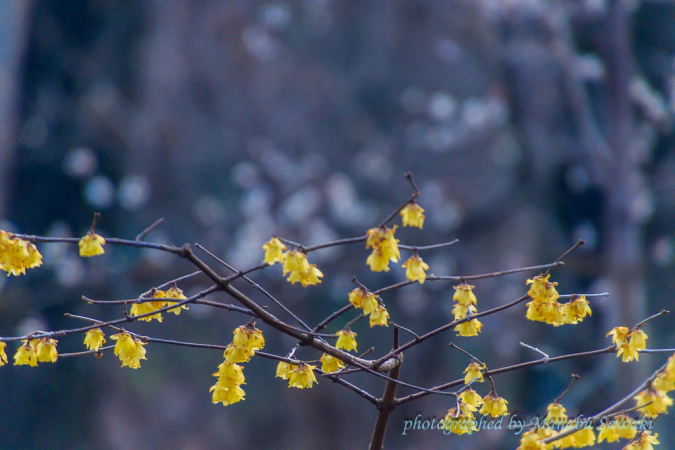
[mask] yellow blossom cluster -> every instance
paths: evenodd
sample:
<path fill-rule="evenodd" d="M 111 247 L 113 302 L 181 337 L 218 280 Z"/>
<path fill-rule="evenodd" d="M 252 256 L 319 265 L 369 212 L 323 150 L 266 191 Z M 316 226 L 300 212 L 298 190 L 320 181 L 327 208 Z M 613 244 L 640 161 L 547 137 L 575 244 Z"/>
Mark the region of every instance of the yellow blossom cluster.
<path fill-rule="evenodd" d="M 421 207 L 415 202 L 411 202 L 406 205 L 400 212 L 402 218 L 402 222 L 403 226 L 416 227 L 422 229 L 425 217 L 424 214 L 425 210 Z"/>
<path fill-rule="evenodd" d="M 87 331 L 85 338 L 84 343 L 90 351 L 91 350 L 98 351 L 102 346 L 106 342 L 104 332 L 99 328 L 95 328 Z"/>
<path fill-rule="evenodd" d="M 484 382 L 483 376 L 483 372 L 486 368 L 486 364 L 480 364 L 476 361 L 472 360 L 468 367 L 464 370 L 465 376 L 465 384 L 470 384 L 475 378 L 475 382 Z"/>
<path fill-rule="evenodd" d="M 321 283 L 322 273 L 315 264 L 309 264 L 306 254 L 300 251 L 294 250 L 284 251 L 288 248 L 277 237 L 273 237 L 270 241 L 266 242 L 262 247 L 265 252 L 263 262 L 273 266 L 277 262 L 282 263 L 283 273 L 284 276 L 289 275 L 287 280 L 293 284 L 299 282 L 305 287 Z"/>
<path fill-rule="evenodd" d="M 129 334 L 129 333 L 123 330 L 118 334 L 110 336 L 112 339 L 117 341 L 114 350 L 115 355 L 119 357 L 122 363 L 122 367 L 126 366 L 135 369 L 140 368 L 140 360 L 145 359 L 146 350 L 144 347 L 146 343 Z"/>
<path fill-rule="evenodd" d="M 637 434 L 637 428 L 636 421 L 624 414 L 619 414 L 610 421 L 606 421 L 598 427 L 599 432 L 598 439 L 598 443 L 601 443 L 606 440 L 609 443 L 617 441 L 621 438 L 626 439 L 633 439 Z"/>
<path fill-rule="evenodd" d="M 17 276 L 25 273 L 26 269 L 34 268 L 42 265 L 42 257 L 34 244 L 28 241 L 15 237 L 10 233 L 0 230 L 0 270 L 6 271 L 8 275 L 13 275 Z"/>
<path fill-rule="evenodd" d="M 459 400 L 458 407 L 456 407 L 449 409 L 444 419 L 443 429 L 448 430 L 452 433 L 459 435 L 470 434 L 479 429 L 476 426 L 476 421 L 474 416 L 467 404 Z"/>
<path fill-rule="evenodd" d="M 646 389 L 637 394 L 634 398 L 637 402 L 638 411 L 642 413 L 645 417 L 652 418 L 656 417 L 661 414 L 667 413 L 667 408 L 673 404 L 673 400 L 666 393 L 675 389 L 675 354 L 669 358 L 668 363 L 665 369 L 659 373 Z"/>
<path fill-rule="evenodd" d="M 493 392 L 491 392 L 482 399 L 483 404 L 479 411 L 480 414 L 485 415 L 489 415 L 493 417 L 496 417 L 509 414 L 507 404 L 509 403 L 503 398 L 499 397 Z"/>
<path fill-rule="evenodd" d="M 187 299 L 182 290 L 175 286 L 165 291 L 154 289 L 151 292 L 152 298 L 163 299 L 171 299 L 176 301 L 161 300 L 151 301 L 145 301 L 141 303 L 134 303 L 130 310 L 131 316 L 136 316 L 151 313 L 165 307 L 178 302 L 178 301 Z M 161 324 L 162 320 L 162 316 L 161 313 L 157 313 L 144 317 L 137 319 L 148 322 L 154 319 L 158 320 Z M 183 305 L 170 310 L 169 311 L 179 316 L 181 309 L 188 309 L 187 305 Z"/>
<path fill-rule="evenodd" d="M 661 443 L 657 440 L 658 434 L 651 435 L 651 431 L 642 431 L 635 439 L 626 446 L 623 450 L 653 450 L 653 444 L 658 444 Z"/>
<path fill-rule="evenodd" d="M 617 347 L 617 357 L 622 356 L 622 362 L 629 362 L 633 360 L 639 361 L 639 351 L 646 349 L 646 341 L 648 337 L 642 330 L 638 329 L 631 332 L 627 327 L 614 327 L 606 336 L 612 336 L 612 341 Z"/>
<path fill-rule="evenodd" d="M 277 237 L 273 237 L 270 241 L 266 242 L 262 247 L 265 252 L 264 258 L 263 262 L 264 262 L 270 265 L 273 265 L 278 262 L 283 262 L 286 256 L 284 252 L 287 248 Z"/>
<path fill-rule="evenodd" d="M 295 365 L 282 361 L 277 365 L 276 376 L 289 381 L 289 387 L 294 387 L 302 389 L 305 388 L 312 388 L 314 383 L 318 383 L 313 371 L 317 367 L 313 365 L 303 364 Z"/>
<path fill-rule="evenodd" d="M 79 252 L 81 257 L 91 257 L 103 254 L 105 253 L 103 247 L 106 243 L 105 239 L 101 236 L 90 230 L 79 242 Z"/>
<path fill-rule="evenodd" d="M 516 450 L 547 450 L 547 445 L 542 442 L 542 437 L 534 431 L 524 432 L 520 442 L 520 446 Z M 545 430 L 545 428 L 540 428 L 540 430 Z M 549 429 L 548 429 L 548 431 L 554 431 Z"/>
<path fill-rule="evenodd" d="M 526 314 L 526 318 L 533 321 L 544 322 L 556 326 L 567 324 L 576 324 L 583 321 L 584 318 L 593 314 L 584 295 L 576 296 L 567 303 L 558 303 L 559 295 L 555 287 L 558 283 L 549 281 L 550 274 L 544 275 L 540 275 L 527 280 L 527 284 L 531 284 L 528 294 L 533 301 L 527 303 L 528 309 Z"/>
<path fill-rule="evenodd" d="M 46 337 L 37 339 L 23 340 L 23 345 L 20 346 L 14 356 L 14 365 L 27 365 L 34 367 L 38 365 L 38 362 L 57 362 L 58 354 L 56 347 L 58 341 Z M 7 362 L 7 357 L 4 351 L 4 344 L 0 354 L 0 358 L 3 362 L 0 366 Z"/>
<path fill-rule="evenodd" d="M 348 297 L 351 304 L 355 307 L 363 310 L 363 314 L 370 315 L 370 326 L 371 328 L 376 325 L 388 326 L 389 315 L 385 307 L 378 301 L 376 296 L 362 288 L 359 287 L 350 292 Z"/>
<path fill-rule="evenodd" d="M 218 366 L 219 371 L 213 374 L 213 375 L 219 378 L 216 384 L 209 389 L 212 393 L 212 403 L 221 403 L 225 406 L 244 400 L 245 392 L 240 386 L 245 383 L 245 378 L 243 374 L 243 367 L 237 364 L 247 362 L 254 356 L 255 352 L 265 347 L 265 341 L 261 330 L 257 329 L 251 322 L 249 324 L 238 327 L 233 332 L 233 341 L 227 346 L 223 356 L 226 360 Z"/>
<path fill-rule="evenodd" d="M 357 351 L 357 343 L 355 337 L 358 335 L 347 328 L 336 332 L 336 334 L 338 337 L 336 344 L 336 348 L 348 351 Z"/>
<path fill-rule="evenodd" d="M 393 228 L 381 227 L 373 228 L 367 231 L 366 249 L 372 248 L 373 250 L 365 262 L 369 265 L 371 270 L 375 272 L 389 271 L 389 261 L 398 262 L 400 258 L 400 252 L 398 246 L 398 241 L 394 236 L 397 227 L 396 224 Z"/>
<path fill-rule="evenodd" d="M 452 299 L 458 303 L 453 306 L 452 312 L 456 321 L 466 318 L 470 311 L 471 314 L 478 312 L 476 308 L 477 300 L 473 292 L 474 286 L 463 283 L 454 287 L 455 291 Z M 483 325 L 478 319 L 472 319 L 456 326 L 454 329 L 458 336 L 467 337 L 477 336 L 480 332 Z"/>
<path fill-rule="evenodd" d="M 426 272 L 430 269 L 429 265 L 424 262 L 422 258 L 415 254 L 406 261 L 401 267 L 406 268 L 406 278 L 411 281 L 417 281 L 422 285 L 426 280 Z"/>

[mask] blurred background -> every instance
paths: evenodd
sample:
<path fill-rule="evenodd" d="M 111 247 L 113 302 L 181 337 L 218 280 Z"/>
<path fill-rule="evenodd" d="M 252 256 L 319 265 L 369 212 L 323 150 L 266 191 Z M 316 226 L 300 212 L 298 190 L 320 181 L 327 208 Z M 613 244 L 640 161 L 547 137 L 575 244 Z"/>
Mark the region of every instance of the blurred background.
<path fill-rule="evenodd" d="M 523 341 L 553 356 L 607 347 L 612 326 L 630 326 L 672 304 L 675 201 L 675 2 L 664 0 L 445 0 L 152 1 L 2 0 L 0 8 L 0 229 L 49 236 L 83 236 L 96 210 L 103 214 L 97 229 L 104 236 L 131 239 L 161 216 L 167 219 L 147 240 L 178 245 L 198 242 L 241 270 L 262 261 L 262 244 L 275 234 L 307 244 L 364 234 L 411 194 L 402 174 L 411 169 L 422 192 L 419 202 L 428 211 L 424 230 L 398 228 L 402 244 L 423 245 L 460 238 L 460 244 L 422 254 L 436 275 L 467 275 L 551 262 L 580 238 L 587 242 L 552 273 L 561 294 L 611 291 L 611 297 L 591 299 L 593 316 L 578 325 L 557 328 L 524 320 L 525 305 L 485 318 L 481 336 L 461 339 L 448 331 L 406 353 L 401 378 L 428 387 L 460 378 L 469 358 L 447 347 L 453 341 L 494 368 L 540 358 L 517 343 Z M 8 449 L 98 448 L 103 449 L 366 448 L 377 411 L 360 397 L 323 379 L 311 390 L 288 389 L 286 381 L 274 378 L 275 363 L 255 357 L 245 367 L 247 400 L 228 407 L 211 404 L 212 374 L 223 360 L 221 352 L 149 344 L 141 370 L 123 369 L 115 356 L 67 358 L 35 368 L 7 366 L 0 368 L 0 447 Z M 45 265 L 21 277 L 0 277 L 0 336 L 81 326 L 83 322 L 63 317 L 66 311 L 106 320 L 123 316 L 120 307 L 87 305 L 80 297 L 124 300 L 195 269 L 178 258 L 156 252 L 107 246 L 105 256 L 82 260 L 73 245 L 39 245 Z M 494 377 L 498 393 L 509 401 L 509 411 L 528 416 L 542 413 L 576 373 L 582 378 L 563 400 L 569 413 L 594 414 L 633 390 L 667 355 L 643 355 L 639 363 L 622 363 L 612 355 L 567 361 Z M 373 290 L 406 279 L 399 263 L 388 273 L 372 274 L 364 263 L 368 252 L 360 244 L 314 252 L 309 257 L 326 274 L 321 285 L 307 288 L 285 282 L 278 264 L 252 277 L 312 325 L 347 303 L 353 275 Z M 454 403 L 448 397 L 430 396 L 393 411 L 384 448 L 510 449 L 519 439 L 507 429 L 457 437 L 429 431 L 403 432 L 403 420 L 416 416 L 441 418 Z M 163 323 L 133 323 L 127 328 L 153 337 L 225 345 L 246 316 L 194 306 L 179 316 L 166 316 Z M 430 282 L 383 295 L 393 320 L 421 334 L 452 320 L 452 284 Z M 537 272 L 475 282 L 479 311 L 510 302 L 526 292 L 525 280 Z M 360 321 L 354 326 L 361 352 L 374 345 L 377 356 L 390 349 L 392 332 Z M 667 316 L 646 326 L 649 347 L 675 347 L 673 320 Z M 262 325 L 269 353 L 286 354 L 296 343 Z M 675 443 L 672 419 L 668 415 L 655 422 L 664 449 Z M 380 398 L 384 383 L 362 374 L 348 378 Z M 83 350 L 81 335 L 59 340 L 60 353 Z M 204 276 L 180 283 L 189 295 L 210 285 Z M 266 299 L 241 282 L 236 286 L 265 305 Z M 328 328 L 334 332 L 356 315 L 348 314 Z M 299 349 L 299 358 L 318 358 L 313 350 Z M 271 304 L 270 311 L 286 320 L 284 313 Z M 231 303 L 221 293 L 211 299 Z"/>

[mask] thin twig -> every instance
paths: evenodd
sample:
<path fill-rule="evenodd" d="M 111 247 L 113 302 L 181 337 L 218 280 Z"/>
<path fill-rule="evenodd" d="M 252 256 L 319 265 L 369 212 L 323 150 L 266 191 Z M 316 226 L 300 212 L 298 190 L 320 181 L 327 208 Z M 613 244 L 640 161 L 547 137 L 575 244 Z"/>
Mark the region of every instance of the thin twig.
<path fill-rule="evenodd" d="M 139 241 L 140 241 L 156 227 L 162 223 L 163 223 L 165 219 L 161 218 L 152 224 L 147 228 L 137 235 L 136 239 L 134 240 Z"/>
<path fill-rule="evenodd" d="M 395 218 L 397 214 L 410 203 L 414 201 L 420 194 L 420 192 L 415 183 L 411 172 L 407 172 L 404 176 L 410 182 L 414 192 L 413 193 L 410 198 L 403 203 L 393 212 L 380 222 L 378 226 L 380 228 L 385 226 L 389 222 Z"/>
<path fill-rule="evenodd" d="M 549 355 L 537 348 L 529 345 L 522 342 L 519 342 L 520 345 L 536 352 L 542 355 L 543 355 L 544 364 L 547 364 L 550 358 Z"/>
<path fill-rule="evenodd" d="M 650 321 L 656 318 L 666 314 L 669 314 L 669 311 L 665 310 L 663 310 L 645 319 L 634 326 L 631 330 L 631 332 L 633 332 L 638 329 L 640 328 Z"/>

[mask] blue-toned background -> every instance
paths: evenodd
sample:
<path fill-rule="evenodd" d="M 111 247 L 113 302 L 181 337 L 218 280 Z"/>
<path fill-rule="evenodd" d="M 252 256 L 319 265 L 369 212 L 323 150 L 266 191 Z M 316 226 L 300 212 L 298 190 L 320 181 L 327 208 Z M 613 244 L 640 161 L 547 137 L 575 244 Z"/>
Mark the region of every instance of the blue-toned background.
<path fill-rule="evenodd" d="M 591 300 L 593 316 L 578 325 L 557 328 L 524 320 L 525 305 L 485 318 L 483 332 L 477 338 L 457 338 L 449 331 L 406 353 L 401 378 L 428 387 L 460 378 L 469 360 L 447 346 L 452 340 L 494 368 L 539 358 L 517 342 L 534 345 L 552 356 L 609 346 L 605 334 L 616 325 L 630 326 L 663 308 L 672 308 L 675 202 L 675 6 L 671 1 L 545 0 L 204 1 L 49 1 L 4 0 L 0 6 L 0 229 L 51 236 L 81 236 L 88 230 L 94 211 L 101 211 L 100 234 L 131 239 L 161 216 L 167 219 L 148 239 L 178 245 L 198 242 L 240 269 L 259 264 L 262 244 L 275 234 L 308 244 L 361 235 L 411 194 L 403 173 L 411 169 L 422 192 L 419 203 L 428 211 L 424 230 L 398 229 L 402 244 L 424 245 L 460 238 L 460 244 L 423 254 L 434 274 L 473 274 L 551 262 L 579 238 L 588 243 L 552 273 L 561 293 L 612 292 L 612 297 Z M 290 389 L 274 375 L 275 363 L 257 358 L 245 365 L 247 400 L 226 408 L 211 403 L 210 387 L 223 356 L 218 351 L 149 345 L 141 370 L 122 369 L 114 355 L 64 359 L 37 367 L 0 367 L 0 448 L 129 448 L 366 448 L 377 411 L 363 399 L 323 379 L 311 390 Z M 46 264 L 22 277 L 0 278 L 0 336 L 83 325 L 64 312 L 111 319 L 123 316 L 121 308 L 88 305 L 80 298 L 125 299 L 193 270 L 186 262 L 161 253 L 107 246 L 105 256 L 83 260 L 74 245 L 39 245 Z M 520 416 L 541 413 L 577 373 L 582 378 L 563 401 L 570 414 L 594 414 L 634 389 L 667 355 L 644 355 L 630 365 L 605 354 L 496 376 L 497 391 Z M 308 322 L 315 323 L 346 303 L 353 274 L 373 290 L 405 279 L 399 264 L 386 274 L 370 273 L 364 263 L 368 252 L 359 244 L 310 254 L 326 275 L 321 286 L 304 288 L 284 282 L 278 265 L 253 276 Z M 483 431 L 470 438 L 420 430 L 402 437 L 404 419 L 416 415 L 441 417 L 454 403 L 438 395 L 394 410 L 384 448 L 513 449 L 519 440 L 511 431 Z M 129 325 L 133 331 L 160 338 L 225 345 L 247 317 L 193 306 L 188 312 L 156 322 Z M 421 333 L 451 321 L 452 285 L 438 282 L 409 287 L 383 296 L 394 321 Z M 479 311 L 511 301 L 525 293 L 528 273 L 475 282 Z M 391 328 L 370 330 L 363 320 L 354 326 L 361 351 L 374 345 L 378 356 L 391 348 Z M 675 347 L 672 317 L 664 317 L 646 326 L 649 347 Z M 271 353 L 286 354 L 295 343 L 261 324 Z M 672 417 L 655 422 L 664 449 L 673 447 Z M 379 398 L 383 382 L 355 374 L 349 378 Z M 59 352 L 83 350 L 81 336 L 60 339 Z M 182 283 L 188 295 L 209 286 L 204 277 Z M 320 356 L 303 348 L 297 355 L 308 360 Z M 239 287 L 264 304 L 264 298 L 243 284 Z M 333 325 L 333 332 L 355 315 L 348 315 Z M 212 298 L 231 302 L 222 293 Z"/>

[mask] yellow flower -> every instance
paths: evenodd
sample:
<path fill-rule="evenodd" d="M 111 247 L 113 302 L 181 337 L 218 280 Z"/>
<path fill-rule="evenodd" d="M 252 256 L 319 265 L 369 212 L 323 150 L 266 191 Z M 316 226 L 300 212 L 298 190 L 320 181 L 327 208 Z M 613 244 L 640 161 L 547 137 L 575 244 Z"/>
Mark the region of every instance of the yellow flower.
<path fill-rule="evenodd" d="M 547 276 L 540 275 L 526 281 L 526 284 L 532 284 L 527 294 L 536 302 L 544 303 L 551 302 L 558 299 L 559 295 L 554 287 L 559 283 L 548 281 L 550 274 L 546 275 Z"/>
<path fill-rule="evenodd" d="M 595 445 L 596 438 L 595 433 L 592 427 L 587 427 L 585 426 L 577 432 L 572 435 L 574 439 L 574 444 L 575 448 L 580 448 Z"/>
<path fill-rule="evenodd" d="M 637 394 L 634 398 L 637 400 L 638 411 L 644 414 L 645 417 L 654 418 L 659 415 L 667 412 L 667 408 L 673 404 L 673 400 L 663 392 L 653 389 L 647 389 Z"/>
<path fill-rule="evenodd" d="M 484 382 L 483 375 L 482 371 L 486 368 L 485 364 L 481 365 L 476 362 L 472 360 L 468 367 L 463 371 L 466 375 L 464 380 L 466 385 L 472 382 L 472 380 L 476 379 L 476 382 Z"/>
<path fill-rule="evenodd" d="M 187 299 L 182 290 L 175 286 L 166 291 L 165 296 L 167 298 L 179 300 L 179 301 Z M 183 305 L 179 308 L 175 308 L 168 311 L 168 312 L 172 312 L 176 315 L 179 315 L 182 309 L 188 310 L 190 308 L 186 305 Z M 176 302 L 167 301 L 165 306 L 170 306 Z"/>
<path fill-rule="evenodd" d="M 483 325 L 478 319 L 473 319 L 466 322 L 461 323 L 454 328 L 454 331 L 458 333 L 457 336 L 470 337 L 477 336 L 480 332 Z"/>
<path fill-rule="evenodd" d="M 606 440 L 610 443 L 613 442 L 618 441 L 619 438 L 632 439 L 636 436 L 637 432 L 636 427 L 636 422 L 624 414 L 616 415 L 613 420 L 602 424 L 598 429 L 600 432 L 598 436 L 598 444 Z"/>
<path fill-rule="evenodd" d="M 568 304 L 570 313 L 574 318 L 575 321 L 581 322 L 587 316 L 592 316 L 592 311 L 590 308 L 589 303 L 586 299 L 585 295 L 581 295 L 575 299 Z"/>
<path fill-rule="evenodd" d="M 57 341 L 52 339 L 47 338 L 43 338 L 38 341 L 36 348 L 36 352 L 37 358 L 39 362 L 56 362 L 58 355 L 57 348 L 56 350 Z"/>
<path fill-rule="evenodd" d="M 100 328 L 96 328 L 87 331 L 85 338 L 84 343 L 89 350 L 99 350 L 102 346 L 102 344 L 106 342 L 104 334 Z"/>
<path fill-rule="evenodd" d="M 477 305 L 477 300 L 475 295 L 472 291 L 476 286 L 465 284 L 459 284 L 461 285 L 453 286 L 455 292 L 453 296 L 453 300 L 464 306 Z"/>
<path fill-rule="evenodd" d="M 130 311 L 131 316 L 135 317 L 156 311 L 166 306 L 166 301 L 145 301 L 141 303 L 135 303 L 131 306 Z M 161 324 L 162 320 L 162 316 L 161 313 L 157 313 L 144 317 L 137 319 L 139 320 L 149 322 L 153 319 L 158 320 Z M 153 293 L 153 298 L 165 298 L 165 292 L 158 290 Z"/>
<path fill-rule="evenodd" d="M 326 373 L 332 373 L 337 371 L 345 367 L 344 362 L 328 354 L 324 353 L 320 359 L 322 363 L 322 371 Z"/>
<path fill-rule="evenodd" d="M 576 439 L 575 437 L 576 433 L 570 435 L 568 435 L 562 438 L 558 441 L 556 442 L 557 446 L 557 448 L 562 448 L 562 449 L 574 447 L 576 446 Z M 570 428 L 564 428 L 561 432 L 570 430 L 568 429 Z"/>
<path fill-rule="evenodd" d="M 245 392 L 241 387 L 237 386 L 233 386 L 228 388 L 224 388 L 218 387 L 218 383 L 210 388 L 210 391 L 213 391 L 212 398 L 212 403 L 216 404 L 221 403 L 225 406 L 244 400 Z"/>
<path fill-rule="evenodd" d="M 225 361 L 218 366 L 220 370 L 212 375 L 219 377 L 218 381 L 216 385 L 220 388 L 227 388 L 240 385 L 245 384 L 245 378 L 243 372 L 243 367 L 236 364 Z"/>
<path fill-rule="evenodd" d="M 349 302 L 356 308 L 362 308 L 362 302 L 366 293 L 363 288 L 358 287 L 351 291 L 348 295 Z"/>
<path fill-rule="evenodd" d="M 38 267 L 42 264 L 42 257 L 34 244 L 22 239 L 13 236 L 0 229 L 0 270 L 8 271 L 8 276 L 13 275 L 17 276 L 25 273 L 26 269 Z"/>
<path fill-rule="evenodd" d="M 624 362 L 632 361 L 633 357 L 637 362 L 639 359 L 639 351 L 646 349 L 646 341 L 648 337 L 642 330 L 638 329 L 628 335 L 629 341 L 625 349 L 624 354 L 622 360 Z"/>
<path fill-rule="evenodd" d="M 458 435 L 469 434 L 473 433 L 473 431 L 477 431 L 475 418 L 472 413 L 468 411 L 464 411 L 460 408 L 459 413 L 456 407 L 449 410 L 448 411 L 444 419 L 444 429 L 449 430 L 453 433 Z"/>
<path fill-rule="evenodd" d="M 388 265 L 389 261 L 398 262 L 400 255 L 398 247 L 398 240 L 393 236 L 397 227 L 395 225 L 392 229 L 386 228 L 374 228 L 367 231 L 366 249 L 373 248 L 373 251 L 367 259 L 366 263 L 370 266 L 371 270 L 376 272 L 389 271 Z"/>
<path fill-rule="evenodd" d="M 223 356 L 227 362 L 236 363 L 249 362 L 252 356 L 250 351 L 248 351 L 246 347 L 238 347 L 231 343 L 227 345 L 226 349 Z"/>
<path fill-rule="evenodd" d="M 389 315 L 385 307 L 377 303 L 370 315 L 370 326 L 371 328 L 376 325 L 384 326 L 388 327 L 388 323 Z"/>
<path fill-rule="evenodd" d="M 146 351 L 144 347 L 146 344 L 134 338 L 125 331 L 120 332 L 122 333 L 110 336 L 112 340 L 117 340 L 114 351 L 115 355 L 118 356 L 122 363 L 122 367 L 127 366 L 134 369 L 140 368 L 140 359 L 146 359 L 145 357 Z"/>
<path fill-rule="evenodd" d="M 550 437 L 552 437 L 558 434 L 558 432 L 550 428 L 546 427 L 541 427 L 536 431 L 536 435 L 539 439 L 544 440 Z M 556 442 L 550 443 L 545 445 L 545 449 L 549 450 L 560 447 L 557 440 Z"/>
<path fill-rule="evenodd" d="M 104 238 L 97 234 L 91 231 L 89 231 L 79 242 L 79 251 L 81 257 L 90 257 L 100 255 L 105 253 L 103 247 L 106 242 Z"/>
<path fill-rule="evenodd" d="M 5 352 L 5 349 L 7 344 L 4 342 L 0 341 L 0 367 L 3 366 L 8 363 L 8 358 Z"/>
<path fill-rule="evenodd" d="M 658 434 L 655 434 L 652 436 L 650 431 L 642 431 L 635 441 L 632 442 L 622 450 L 653 450 L 653 444 L 659 444 L 659 441 L 657 440 Z"/>
<path fill-rule="evenodd" d="M 405 262 L 402 267 L 406 269 L 406 276 L 408 280 L 413 281 L 417 281 L 421 284 L 425 283 L 426 277 L 426 272 L 430 267 L 418 255 L 414 255 Z"/>
<path fill-rule="evenodd" d="M 274 237 L 262 246 L 263 250 L 265 250 L 264 262 L 268 263 L 269 265 L 273 265 L 277 262 L 283 262 L 286 255 L 282 252 L 288 248 L 276 237 Z"/>
<path fill-rule="evenodd" d="M 301 252 L 293 250 L 289 250 L 285 255 L 283 262 L 283 275 L 289 274 L 287 280 L 293 284 L 296 282 L 300 282 L 305 287 L 322 283 L 319 278 L 323 278 L 323 273 L 314 264 L 310 265 L 305 254 Z"/>
<path fill-rule="evenodd" d="M 288 374 L 298 366 L 282 361 L 278 363 L 275 377 L 279 377 L 283 379 L 288 379 Z"/>
<path fill-rule="evenodd" d="M 288 373 L 287 376 L 289 380 L 289 387 L 296 387 L 301 389 L 306 388 L 312 388 L 313 383 L 318 383 L 314 374 L 312 370 L 316 368 L 316 366 L 304 364 L 301 364 L 293 370 Z"/>
<path fill-rule="evenodd" d="M 485 415 L 489 414 L 493 417 L 497 417 L 503 415 L 509 415 L 507 407 L 508 402 L 503 398 L 497 396 L 492 392 L 483 398 L 483 405 L 478 413 Z"/>
<path fill-rule="evenodd" d="M 416 203 L 409 203 L 399 212 L 402 217 L 402 222 L 403 226 L 417 227 L 421 229 L 423 228 L 423 223 L 425 218 L 424 213 L 425 210 Z"/>
<path fill-rule="evenodd" d="M 665 393 L 670 391 L 675 390 L 675 379 L 671 378 L 667 372 L 660 372 L 654 380 L 653 385 L 654 389 Z"/>
<path fill-rule="evenodd" d="M 255 351 L 260 350 L 265 347 L 265 341 L 261 330 L 257 329 L 253 324 L 249 324 L 247 325 L 239 327 L 233 331 L 234 336 L 232 344 L 237 348 L 243 348 L 248 352 L 250 356 L 254 355 Z"/>
<path fill-rule="evenodd" d="M 472 314 L 477 312 L 477 308 L 475 306 L 471 305 L 466 306 L 461 304 L 454 304 L 452 311 L 455 320 L 459 320 L 465 318 L 470 310 Z"/>
<path fill-rule="evenodd" d="M 459 394 L 459 398 L 467 407 L 466 409 L 469 411 L 475 411 L 483 404 L 483 400 L 477 392 L 470 388 L 466 389 L 466 390 Z"/>
<path fill-rule="evenodd" d="M 552 422 L 557 425 L 564 424 L 567 420 L 566 410 L 561 404 L 557 403 L 551 403 L 547 408 L 546 424 L 548 424 Z"/>
<path fill-rule="evenodd" d="M 528 432 L 524 433 L 521 439 L 520 445 L 517 450 L 546 450 L 547 448 L 546 444 L 542 443 L 540 438 L 533 430 Z"/>
<path fill-rule="evenodd" d="M 35 346 L 35 341 L 34 339 L 30 341 L 25 340 L 23 345 L 19 347 L 14 357 L 14 365 L 29 365 L 33 367 L 37 366 L 38 364 L 37 356 Z"/>
<path fill-rule="evenodd" d="M 630 330 L 626 327 L 614 327 L 607 335 L 608 338 L 612 334 L 612 342 L 619 348 L 623 347 L 627 345 L 627 337 Z"/>
<path fill-rule="evenodd" d="M 356 353 L 357 349 L 357 343 L 355 338 L 358 334 L 347 329 L 345 330 L 341 330 L 335 333 L 338 337 L 336 344 L 336 348 L 348 351 L 354 350 Z"/>
<path fill-rule="evenodd" d="M 366 315 L 370 315 L 378 304 L 375 295 L 361 288 L 357 288 L 349 293 L 349 300 L 352 305 L 357 308 L 362 309 Z"/>

